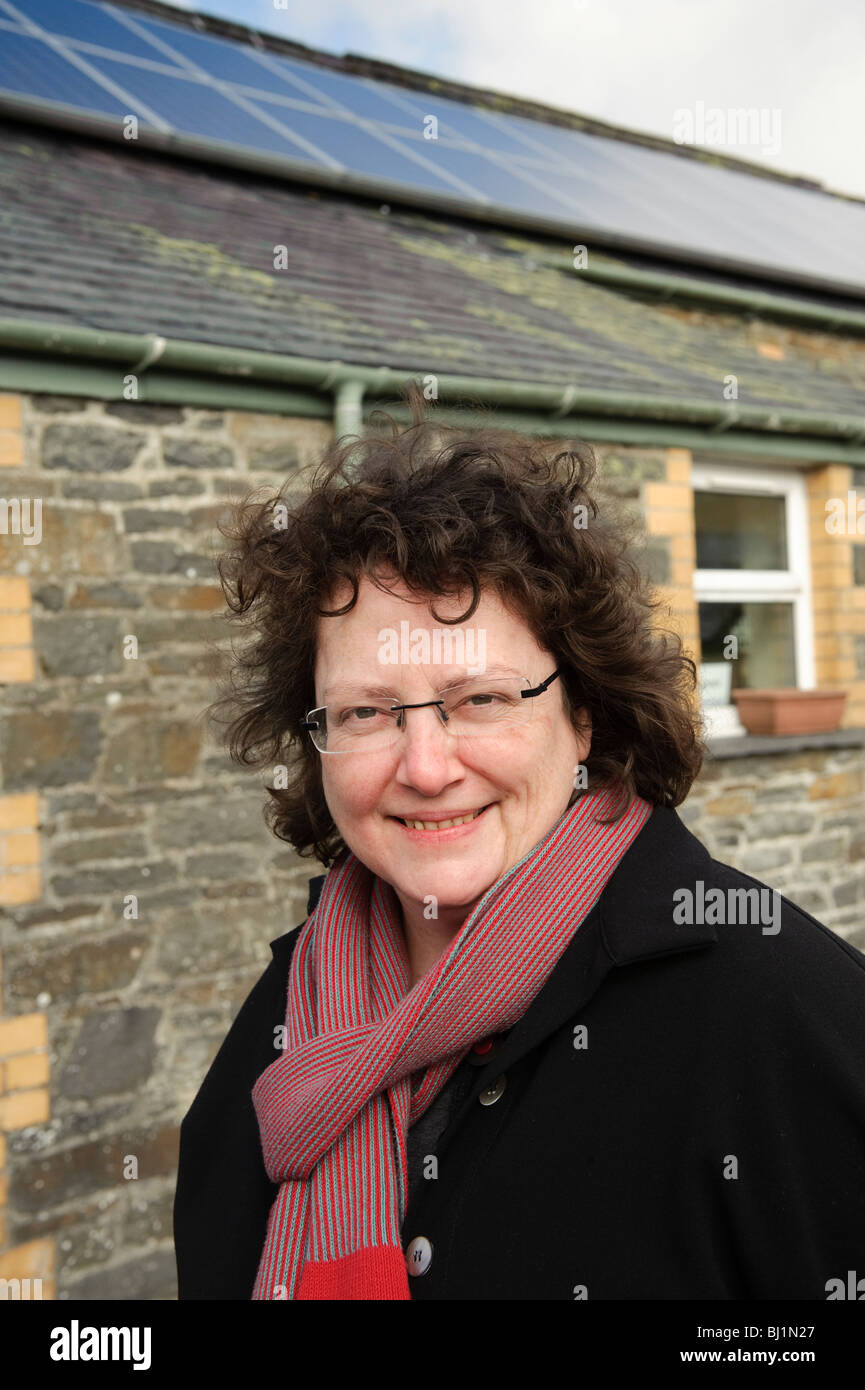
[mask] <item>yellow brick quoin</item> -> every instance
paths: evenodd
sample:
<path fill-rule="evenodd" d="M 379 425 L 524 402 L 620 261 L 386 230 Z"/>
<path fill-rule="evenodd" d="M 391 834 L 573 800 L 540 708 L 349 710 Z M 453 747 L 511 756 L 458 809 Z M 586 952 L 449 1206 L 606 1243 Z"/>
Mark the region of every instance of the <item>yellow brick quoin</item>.
<path fill-rule="evenodd" d="M 0 397 L 0 430 L 8 430 L 20 432 L 21 426 L 21 396 L 2 393 Z"/>
<path fill-rule="evenodd" d="M 31 597 L 29 581 L 18 576 L 2 575 L 0 579 L 0 684 L 22 683 L 32 681 L 35 677 L 35 658 L 31 620 Z"/>
<path fill-rule="evenodd" d="M 0 467 L 20 467 L 24 461 L 23 441 L 21 429 L 21 397 L 2 393 L 0 397 Z"/>
<path fill-rule="evenodd" d="M 38 794 L 34 792 L 0 796 L 0 833 L 34 829 L 38 823 Z"/>
<path fill-rule="evenodd" d="M 39 821 L 38 793 L 33 792 L 0 797 L 0 905 L 11 905 L 37 901 L 41 895 L 41 883 L 38 827 Z"/>
<path fill-rule="evenodd" d="M 48 1088 L 39 1088 L 7 1094 L 0 1099 L 0 1125 L 6 1132 L 48 1122 L 50 1116 L 50 1098 Z"/>
<path fill-rule="evenodd" d="M 7 1060 L 12 1056 L 45 1048 L 48 1044 L 46 1015 L 41 1011 L 0 1020 L 0 1058 Z"/>
<path fill-rule="evenodd" d="M 6 1091 L 29 1090 L 44 1086 L 49 1080 L 50 1060 L 47 1054 L 35 1053 L 9 1059 L 5 1064 L 5 1081 Z"/>

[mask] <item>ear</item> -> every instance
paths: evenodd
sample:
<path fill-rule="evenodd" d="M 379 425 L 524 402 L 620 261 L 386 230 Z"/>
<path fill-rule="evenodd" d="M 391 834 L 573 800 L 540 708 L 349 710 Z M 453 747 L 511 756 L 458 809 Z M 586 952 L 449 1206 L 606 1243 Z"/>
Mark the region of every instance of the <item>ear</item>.
<path fill-rule="evenodd" d="M 592 733 L 592 721 L 587 708 L 580 708 L 576 713 L 576 720 L 578 727 L 574 728 L 577 742 L 579 761 L 585 762 L 590 752 Z"/>

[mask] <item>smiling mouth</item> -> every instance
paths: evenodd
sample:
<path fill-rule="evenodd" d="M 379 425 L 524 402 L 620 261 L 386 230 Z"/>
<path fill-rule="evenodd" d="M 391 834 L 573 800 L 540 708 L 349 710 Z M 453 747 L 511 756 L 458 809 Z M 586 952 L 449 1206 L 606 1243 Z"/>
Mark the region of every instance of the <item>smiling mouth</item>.
<path fill-rule="evenodd" d="M 406 819 L 399 817 L 393 817 L 408 828 L 426 830 L 438 831 L 465 824 L 477 819 L 488 807 L 490 803 L 470 814 L 457 818 L 432 822 L 415 819 Z"/>

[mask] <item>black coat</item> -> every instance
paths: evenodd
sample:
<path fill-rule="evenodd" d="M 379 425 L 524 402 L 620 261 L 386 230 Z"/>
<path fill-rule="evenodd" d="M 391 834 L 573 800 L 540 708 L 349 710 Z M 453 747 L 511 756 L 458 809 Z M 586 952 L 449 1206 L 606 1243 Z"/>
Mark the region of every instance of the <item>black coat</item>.
<path fill-rule="evenodd" d="M 484 1067 L 436 1146 L 438 1177 L 425 1183 L 403 1226 L 404 1243 L 423 1235 L 433 1247 L 429 1269 L 408 1281 L 412 1299 L 828 1299 L 828 1281 L 865 1275 L 865 956 L 783 897 L 780 930 L 773 934 L 761 923 L 676 925 L 673 908 L 681 888 L 766 889 L 766 885 L 714 860 L 671 808 L 655 808 L 534 1002 Z M 242 1007 L 182 1124 L 174 1222 L 180 1299 L 250 1299 L 275 1186 L 264 1171 L 251 1088 L 274 1057 L 274 1029 L 284 1022 L 288 967 L 296 931 L 272 941 L 273 959 Z M 493 1105 L 477 1099 L 502 1074 L 507 1084 Z M 324 880 L 311 880 L 310 912 Z"/>

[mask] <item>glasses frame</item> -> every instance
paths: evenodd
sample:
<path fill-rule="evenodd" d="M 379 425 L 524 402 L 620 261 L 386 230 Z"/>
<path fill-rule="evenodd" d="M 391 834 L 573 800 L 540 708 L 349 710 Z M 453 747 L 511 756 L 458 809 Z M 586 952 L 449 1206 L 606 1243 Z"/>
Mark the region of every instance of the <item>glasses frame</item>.
<path fill-rule="evenodd" d="M 377 749 L 322 749 L 315 743 L 314 732 L 320 728 L 319 722 L 311 717 L 319 712 L 327 710 L 327 706 L 321 706 L 309 711 L 304 719 L 299 721 L 301 729 L 308 731 L 313 745 L 321 755 L 342 755 L 354 753 L 383 751 L 383 748 L 395 746 L 397 739 L 392 744 L 381 746 Z M 443 727 L 447 725 L 449 717 L 445 712 L 443 699 L 415 704 L 395 704 L 391 707 L 393 712 L 432 706 L 436 708 Z M 557 669 L 538 685 L 520 692 L 522 699 L 533 698 L 545 692 L 551 682 L 563 673 Z M 407 727 L 407 722 L 403 716 L 396 724 L 396 732 L 403 732 Z M 517 678 L 527 680 L 527 676 Z"/>

